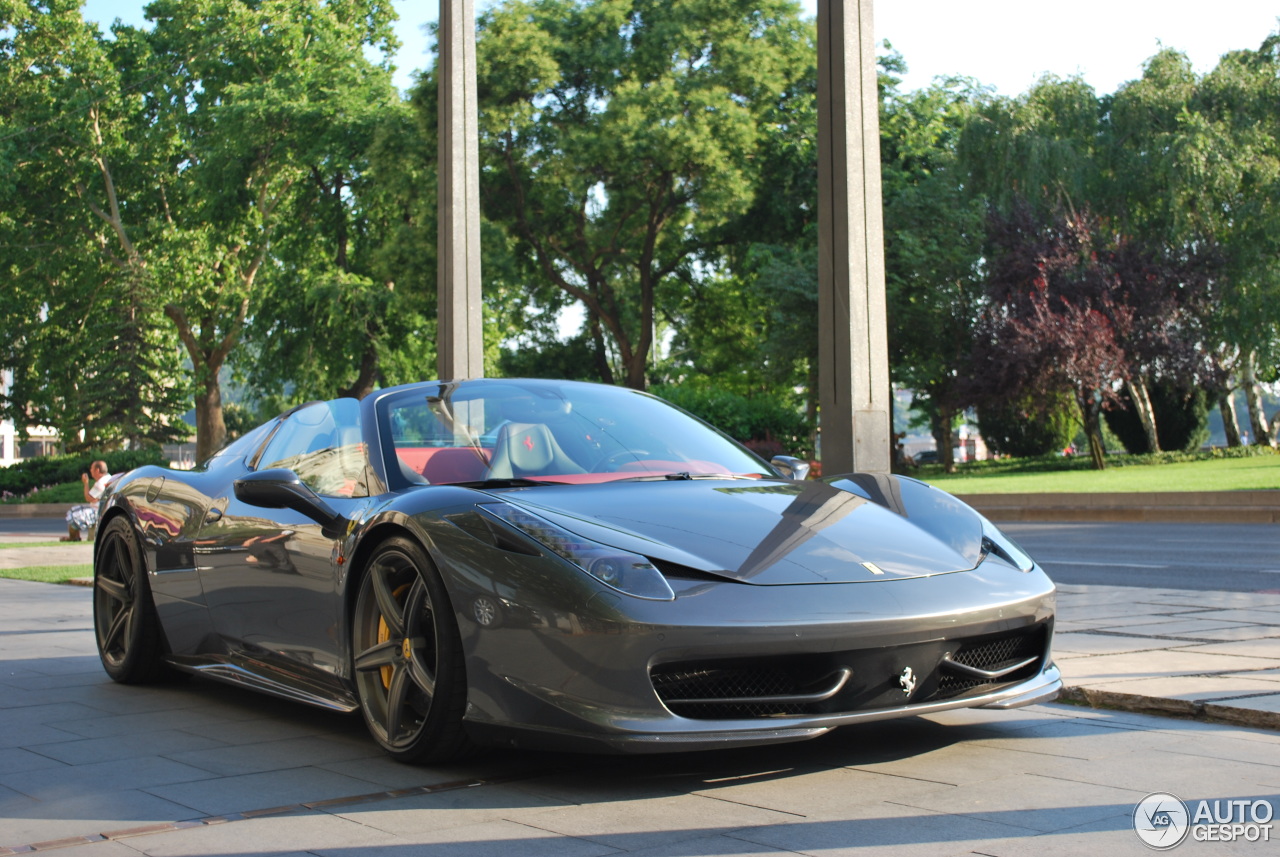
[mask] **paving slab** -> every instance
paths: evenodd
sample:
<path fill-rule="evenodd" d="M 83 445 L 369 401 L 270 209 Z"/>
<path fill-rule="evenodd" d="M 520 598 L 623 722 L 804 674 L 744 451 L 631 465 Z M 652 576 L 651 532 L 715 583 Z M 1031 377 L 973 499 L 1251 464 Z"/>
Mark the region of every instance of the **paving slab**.
<path fill-rule="evenodd" d="M 1222 642 L 1207 644 L 1185 649 L 1183 651 L 1190 651 L 1256 658 L 1280 659 L 1280 637 L 1265 637 L 1249 640 L 1242 640 Z"/>
<path fill-rule="evenodd" d="M 1074 654 L 1116 654 L 1197 646 L 1199 641 L 1193 640 L 1174 641 L 1147 636 L 1133 636 L 1118 633 L 1102 634 L 1083 632 L 1055 633 L 1053 648 L 1057 655 Z"/>

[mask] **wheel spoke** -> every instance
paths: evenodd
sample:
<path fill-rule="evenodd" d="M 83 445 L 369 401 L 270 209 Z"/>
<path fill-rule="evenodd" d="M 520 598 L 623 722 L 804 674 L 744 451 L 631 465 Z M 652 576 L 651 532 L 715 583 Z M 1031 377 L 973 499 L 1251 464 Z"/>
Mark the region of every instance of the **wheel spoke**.
<path fill-rule="evenodd" d="M 395 597 L 388 579 L 390 570 L 385 566 L 378 566 L 371 571 L 373 588 L 379 611 L 390 632 L 392 638 L 404 637 L 404 618 L 401 607 Z"/>
<path fill-rule="evenodd" d="M 354 660 L 354 666 L 357 671 L 373 671 L 393 664 L 400 649 L 400 641 L 396 638 L 375 645 L 356 656 Z"/>
<path fill-rule="evenodd" d="M 95 586 L 114 601 L 127 606 L 132 602 L 131 592 L 125 585 L 117 581 L 99 574 L 95 580 Z"/>
<path fill-rule="evenodd" d="M 416 637 L 422 633 L 425 618 L 430 616 L 430 601 L 426 586 L 420 577 L 417 576 L 405 600 L 404 609 L 404 623 L 402 631 L 403 635 Z"/>
<path fill-rule="evenodd" d="M 125 586 L 129 588 L 134 571 L 123 539 L 119 538 L 114 538 L 112 546 L 112 551 L 116 567 L 119 571 L 120 579 Z"/>
<path fill-rule="evenodd" d="M 127 638 L 132 625 L 133 610 L 132 606 L 126 606 L 113 617 L 111 624 L 103 638 L 102 649 L 109 652 L 125 646 L 119 645 L 122 637 Z"/>
<path fill-rule="evenodd" d="M 413 654 L 409 662 L 409 670 L 411 678 L 428 699 L 433 698 L 435 693 L 435 683 L 434 670 L 428 668 L 423 662 L 423 655 L 427 640 L 420 638 L 413 638 L 411 642 L 413 646 Z"/>
<path fill-rule="evenodd" d="M 386 711 L 386 725 L 387 739 L 390 743 L 395 741 L 401 728 L 401 721 L 410 684 L 407 671 L 401 667 L 395 669 L 387 692 Z"/>

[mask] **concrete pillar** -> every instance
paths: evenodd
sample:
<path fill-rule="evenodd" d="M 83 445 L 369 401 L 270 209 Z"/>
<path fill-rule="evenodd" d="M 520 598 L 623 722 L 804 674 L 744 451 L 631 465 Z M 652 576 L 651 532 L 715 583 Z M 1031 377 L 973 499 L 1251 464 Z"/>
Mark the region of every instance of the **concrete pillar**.
<path fill-rule="evenodd" d="M 819 395 L 823 473 L 829 475 L 852 471 L 888 472 L 891 461 L 890 383 L 888 370 L 875 42 L 872 18 L 872 0 L 818 0 L 819 236 Z"/>
<path fill-rule="evenodd" d="M 479 165 L 476 93 L 475 24 L 474 0 L 440 0 L 438 43 L 439 154 L 438 161 L 438 374 L 442 381 L 483 376 L 483 340 L 481 279 Z"/>

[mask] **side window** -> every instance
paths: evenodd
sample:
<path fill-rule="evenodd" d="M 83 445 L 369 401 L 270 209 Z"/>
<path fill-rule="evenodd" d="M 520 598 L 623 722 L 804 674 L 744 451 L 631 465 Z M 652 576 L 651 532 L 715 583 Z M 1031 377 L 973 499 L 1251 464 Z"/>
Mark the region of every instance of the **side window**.
<path fill-rule="evenodd" d="M 258 469 L 285 468 L 293 470 L 305 484 L 319 495 L 350 497 L 368 497 L 368 477 L 366 452 L 362 439 L 358 403 L 353 399 L 341 399 L 309 405 L 291 414 L 276 433 L 259 459 Z"/>

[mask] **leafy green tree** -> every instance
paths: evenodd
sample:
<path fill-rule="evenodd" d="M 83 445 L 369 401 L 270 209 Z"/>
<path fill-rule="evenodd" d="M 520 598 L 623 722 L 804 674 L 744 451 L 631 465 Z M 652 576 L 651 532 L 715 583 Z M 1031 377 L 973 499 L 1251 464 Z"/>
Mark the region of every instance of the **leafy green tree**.
<path fill-rule="evenodd" d="M 1280 357 L 1280 262 L 1280 142 L 1279 36 L 1272 35 L 1257 51 L 1238 51 L 1225 55 L 1213 71 L 1202 77 L 1195 74 L 1185 56 L 1165 49 L 1148 61 L 1142 78 L 1119 89 L 1112 108 L 1117 165 L 1123 182 L 1121 214 L 1131 230 L 1178 253 L 1197 253 L 1217 263 L 1203 314 L 1204 334 L 1219 375 L 1211 387 L 1230 428 L 1235 423 L 1229 395 L 1235 385 L 1245 388 L 1256 442 L 1268 443 L 1265 415 L 1258 403 L 1258 380 L 1273 380 Z"/>
<path fill-rule="evenodd" d="M 1280 363 L 1280 34 L 1270 36 L 1257 51 L 1235 51 L 1224 56 L 1215 69 L 1203 78 L 1195 104 L 1195 130 L 1187 144 L 1186 159 L 1190 175 L 1180 188 L 1183 201 L 1192 208 L 1196 235 L 1215 244 L 1226 264 L 1217 295 L 1215 321 L 1224 341 L 1238 352 L 1237 373 L 1246 397 L 1255 444 L 1271 443 L 1268 423 L 1262 404 L 1259 382 L 1276 380 Z M 1194 205 L 1194 186 L 1199 185 L 1199 205 Z"/>
<path fill-rule="evenodd" d="M 411 183 L 422 178 L 420 138 L 409 106 L 401 101 L 386 74 L 375 74 L 344 94 L 344 104 L 322 135 L 312 140 L 307 175 L 295 185 L 286 204 L 288 225 L 271 247 L 275 264 L 245 339 L 251 355 L 244 373 L 255 398 L 280 404 L 340 396 L 362 398 L 376 388 L 422 377 L 434 363 L 435 342 L 428 316 L 434 309 L 434 238 L 426 242 L 427 208 Z"/>
<path fill-rule="evenodd" d="M 887 300 L 891 373 L 896 382 L 914 391 L 916 406 L 928 414 L 942 465 L 950 473 L 954 468 L 952 432 L 964 405 L 959 387 L 970 350 L 982 292 L 979 270 L 985 223 L 983 203 L 967 187 L 957 160 L 957 144 L 970 116 L 988 98 L 986 91 L 969 80 L 950 80 L 905 96 L 888 87 L 882 108 L 882 146 Z"/>
<path fill-rule="evenodd" d="M 503 224 L 516 239 L 515 250 L 529 273 L 586 309 L 586 327 L 601 356 L 612 351 L 624 384 L 644 389 L 660 307 L 670 307 L 717 257 L 718 229 L 748 207 L 754 191 L 763 112 L 785 87 L 807 46 L 797 6 L 788 0 L 600 0 L 591 3 L 568 0 L 509 0 L 481 15 L 477 50 L 485 205 L 488 216 Z M 601 380 L 614 381 L 612 365 L 599 365 Z"/>
<path fill-rule="evenodd" d="M 156 0 L 146 8 L 151 30 L 116 25 L 109 46 L 89 30 L 69 3 L 25 4 L 31 27 L 14 28 L 18 41 L 37 40 L 52 23 L 79 34 L 84 50 L 29 69 L 33 76 L 80 91 L 79 97 L 61 99 L 48 123 L 62 133 L 25 134 L 30 150 L 27 177 L 36 186 L 74 192 L 67 200 L 80 217 L 92 223 L 97 256 L 115 266 L 140 314 L 163 313 L 183 347 L 194 376 L 198 456 L 206 456 L 221 445 L 225 432 L 219 376 L 262 297 L 272 246 L 295 188 L 315 161 L 312 148 L 376 68 L 364 57 L 363 48 L 391 49 L 391 5 L 370 0 L 321 3 L 317 0 Z"/>
<path fill-rule="evenodd" d="M 106 40 L 80 17 L 79 4 L 70 0 L 45 3 L 0 1 L 0 175 L 0 265 L 8 284 L 0 293 L 0 315 L 6 335 L 0 343 L 0 363 L 13 373 L 13 383 L 0 409 L 19 425 L 43 424 L 57 428 L 68 450 L 162 441 L 187 434 L 178 416 L 185 391 L 176 340 L 164 332 L 153 286 L 132 264 L 129 246 L 112 227 L 122 208 L 115 181 L 150 181 L 151 164 L 140 162 L 116 169 L 114 163 L 130 160 L 130 139 L 146 133 L 137 80 L 123 60 L 134 53 L 128 39 Z M 133 212 L 148 217 L 148 200 L 136 200 Z"/>

